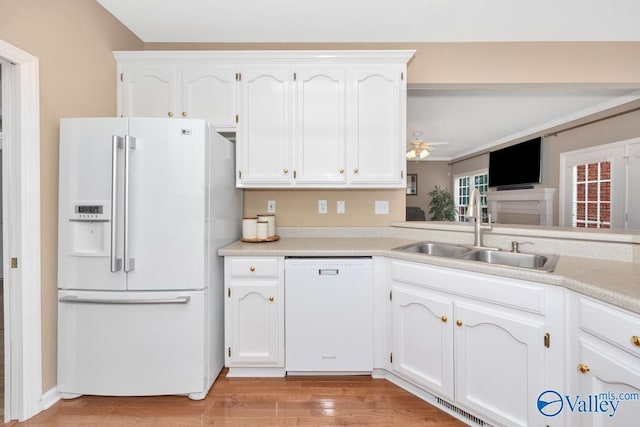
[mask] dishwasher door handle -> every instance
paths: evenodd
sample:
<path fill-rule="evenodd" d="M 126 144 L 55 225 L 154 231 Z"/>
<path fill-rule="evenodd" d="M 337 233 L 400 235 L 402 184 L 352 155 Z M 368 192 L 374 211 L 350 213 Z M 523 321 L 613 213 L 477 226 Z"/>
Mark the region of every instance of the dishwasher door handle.
<path fill-rule="evenodd" d="M 326 275 L 337 276 L 339 273 L 339 269 L 319 269 L 318 272 L 319 275 Z"/>

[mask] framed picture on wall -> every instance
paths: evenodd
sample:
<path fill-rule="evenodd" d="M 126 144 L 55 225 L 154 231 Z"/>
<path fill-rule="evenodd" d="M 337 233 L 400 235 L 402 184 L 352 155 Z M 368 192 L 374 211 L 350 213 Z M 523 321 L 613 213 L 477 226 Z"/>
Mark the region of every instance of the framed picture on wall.
<path fill-rule="evenodd" d="M 417 195 L 417 174 L 407 174 L 407 181 L 406 194 L 409 195 Z"/>

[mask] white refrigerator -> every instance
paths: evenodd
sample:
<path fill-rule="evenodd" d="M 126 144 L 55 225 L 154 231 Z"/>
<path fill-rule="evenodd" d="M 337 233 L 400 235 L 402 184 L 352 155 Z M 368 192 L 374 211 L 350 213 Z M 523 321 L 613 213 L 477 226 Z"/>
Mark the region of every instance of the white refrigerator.
<path fill-rule="evenodd" d="M 61 119 L 60 126 L 58 272 L 58 390 L 65 399 L 84 394 L 126 396 L 184 394 L 193 399 L 203 399 L 223 366 L 223 261 L 217 254 L 218 249 L 241 236 L 242 194 L 235 186 L 235 146 L 201 120 L 186 119 L 126 118 Z"/>

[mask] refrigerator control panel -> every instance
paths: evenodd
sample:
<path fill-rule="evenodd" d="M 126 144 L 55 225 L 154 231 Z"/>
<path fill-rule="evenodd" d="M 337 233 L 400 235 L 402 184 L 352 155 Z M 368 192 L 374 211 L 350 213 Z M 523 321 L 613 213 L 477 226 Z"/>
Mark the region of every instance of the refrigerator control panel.
<path fill-rule="evenodd" d="M 96 222 L 109 221 L 110 213 L 110 209 L 107 203 L 94 203 L 91 202 L 87 203 L 73 203 L 72 205 L 70 221 L 85 221 Z"/>

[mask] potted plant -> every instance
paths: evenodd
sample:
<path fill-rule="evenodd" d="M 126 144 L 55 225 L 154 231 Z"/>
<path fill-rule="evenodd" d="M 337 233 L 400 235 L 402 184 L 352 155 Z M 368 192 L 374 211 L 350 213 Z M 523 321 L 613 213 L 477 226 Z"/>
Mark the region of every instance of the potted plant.
<path fill-rule="evenodd" d="M 429 207 L 430 205 L 429 213 L 431 216 L 431 220 L 436 221 L 455 221 L 457 212 L 455 207 L 453 194 L 446 189 L 435 186 L 435 188 L 427 194 L 430 198 Z"/>

